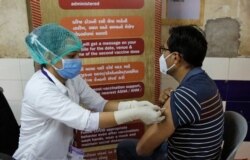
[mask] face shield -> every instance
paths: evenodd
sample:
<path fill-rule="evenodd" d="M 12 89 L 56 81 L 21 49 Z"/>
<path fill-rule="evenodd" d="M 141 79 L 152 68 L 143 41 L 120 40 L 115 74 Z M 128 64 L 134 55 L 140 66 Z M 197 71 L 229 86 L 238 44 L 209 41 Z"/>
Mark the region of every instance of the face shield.
<path fill-rule="evenodd" d="M 80 39 L 72 32 L 56 24 L 47 24 L 33 30 L 25 39 L 25 41 L 27 45 L 29 53 L 34 60 L 35 61 L 40 64 L 51 64 L 53 65 L 63 58 L 66 55 L 72 52 L 76 51 L 80 51 L 82 47 L 82 43 Z"/>

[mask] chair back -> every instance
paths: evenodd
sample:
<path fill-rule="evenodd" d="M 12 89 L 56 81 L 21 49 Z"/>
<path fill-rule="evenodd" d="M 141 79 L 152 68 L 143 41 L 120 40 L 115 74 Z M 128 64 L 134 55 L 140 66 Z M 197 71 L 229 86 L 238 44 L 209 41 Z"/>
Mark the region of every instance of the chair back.
<path fill-rule="evenodd" d="M 244 140 L 246 136 L 248 129 L 248 125 L 246 119 L 240 114 L 236 112 L 232 111 L 225 111 L 224 116 L 224 133 L 223 135 L 224 141 L 221 156 L 221 160 L 233 160 L 235 156 L 238 149 L 239 149 L 240 145 Z"/>
<path fill-rule="evenodd" d="M 0 153 L 4 153 L 8 155 L 12 155 L 14 153 L 18 146 L 19 132 L 19 128 L 18 124 L 10 107 L 2 91 L 0 91 Z M 1 160 L 1 157 L 0 159 Z"/>
<path fill-rule="evenodd" d="M 4 153 L 1 153 L 0 151 L 0 160 L 13 160 L 12 156 L 8 155 Z"/>

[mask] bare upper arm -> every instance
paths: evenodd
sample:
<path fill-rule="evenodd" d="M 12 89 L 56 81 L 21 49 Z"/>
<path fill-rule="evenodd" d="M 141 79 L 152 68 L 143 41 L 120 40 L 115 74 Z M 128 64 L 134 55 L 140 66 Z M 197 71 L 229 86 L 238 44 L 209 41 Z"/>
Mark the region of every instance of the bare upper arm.
<path fill-rule="evenodd" d="M 166 139 L 168 138 L 174 133 L 175 129 L 173 120 L 172 115 L 170 104 L 170 97 L 166 102 L 163 107 L 165 107 L 166 108 L 164 112 L 166 119 L 160 123 L 149 126 L 148 128 L 142 137 L 139 141 L 136 148 L 137 154 L 142 155 L 151 155 L 156 148 Z"/>
<path fill-rule="evenodd" d="M 109 101 L 105 104 L 104 109 L 103 111 L 105 112 L 116 111 L 118 110 L 118 106 L 119 102 L 117 101 Z"/>

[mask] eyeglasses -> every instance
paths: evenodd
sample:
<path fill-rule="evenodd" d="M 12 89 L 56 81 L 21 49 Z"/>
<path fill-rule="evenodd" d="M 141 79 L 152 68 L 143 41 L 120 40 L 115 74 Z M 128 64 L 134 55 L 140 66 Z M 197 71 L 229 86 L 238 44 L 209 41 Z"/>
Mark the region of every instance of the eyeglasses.
<path fill-rule="evenodd" d="M 169 49 L 164 47 L 165 46 L 161 46 L 159 49 L 161 54 L 163 54 L 164 51 L 171 51 Z"/>

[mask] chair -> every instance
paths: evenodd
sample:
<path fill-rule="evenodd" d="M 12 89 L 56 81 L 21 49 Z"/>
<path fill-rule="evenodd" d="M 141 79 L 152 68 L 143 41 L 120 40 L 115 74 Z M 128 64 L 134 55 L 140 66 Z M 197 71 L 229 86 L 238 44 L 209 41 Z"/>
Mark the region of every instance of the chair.
<path fill-rule="evenodd" d="M 221 155 L 221 160 L 233 160 L 235 156 L 238 149 L 239 149 L 240 145 L 244 140 L 246 136 L 248 128 L 248 125 L 246 119 L 240 114 L 236 112 L 232 111 L 225 111 L 224 116 L 224 134 L 223 136 L 224 142 Z"/>
<path fill-rule="evenodd" d="M 12 156 L 10 156 L 4 153 L 0 153 L 0 160 L 13 160 Z"/>
<path fill-rule="evenodd" d="M 0 153 L 4 154 L 11 155 L 14 153 L 18 146 L 19 132 L 19 128 L 18 124 L 10 107 L 2 91 L 0 91 Z M 3 159 L 1 156 L 0 160 Z"/>

